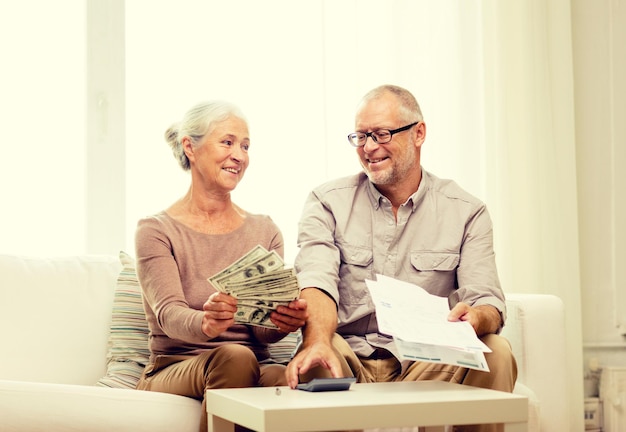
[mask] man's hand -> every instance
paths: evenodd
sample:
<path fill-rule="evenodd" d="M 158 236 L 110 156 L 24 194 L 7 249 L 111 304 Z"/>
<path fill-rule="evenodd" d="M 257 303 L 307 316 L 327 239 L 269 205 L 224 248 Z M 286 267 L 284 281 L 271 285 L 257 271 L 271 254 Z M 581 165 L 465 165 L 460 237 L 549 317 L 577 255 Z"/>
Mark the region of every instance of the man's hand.
<path fill-rule="evenodd" d="M 219 292 L 214 292 L 203 305 L 204 316 L 202 322 L 202 330 L 208 337 L 212 339 L 216 337 L 228 328 L 234 324 L 234 315 L 237 309 L 237 299 L 230 295 Z"/>
<path fill-rule="evenodd" d="M 296 331 L 305 325 L 308 316 L 306 299 L 297 299 L 292 301 L 286 306 L 278 306 L 275 311 L 271 313 L 270 319 L 278 328 L 282 333 L 290 333 Z"/>
<path fill-rule="evenodd" d="M 341 366 L 337 357 L 331 346 L 330 342 L 326 343 L 318 342 L 302 348 L 294 358 L 290 362 L 287 367 L 286 376 L 290 388 L 295 388 L 299 381 L 299 375 L 306 373 L 314 367 L 319 366 L 329 370 L 332 377 L 342 377 L 343 375 Z"/>
<path fill-rule="evenodd" d="M 448 321 L 467 321 L 472 325 L 478 337 L 488 334 L 497 332 L 501 325 L 501 317 L 499 312 L 494 306 L 488 305 L 481 305 L 474 307 L 472 307 L 465 303 L 459 302 L 453 307 L 448 316 Z"/>
<path fill-rule="evenodd" d="M 342 371 L 340 363 L 335 352 L 332 348 L 331 340 L 335 332 L 337 321 L 336 305 L 333 299 L 317 288 L 310 287 L 302 290 L 300 294 L 300 299 L 306 301 L 308 314 L 307 323 L 302 329 L 303 342 L 302 346 L 297 354 L 288 365 L 285 373 L 288 384 L 291 388 L 295 388 L 298 383 L 300 375 L 309 372 L 312 368 L 319 366 L 329 370 L 332 377 L 342 377 Z"/>

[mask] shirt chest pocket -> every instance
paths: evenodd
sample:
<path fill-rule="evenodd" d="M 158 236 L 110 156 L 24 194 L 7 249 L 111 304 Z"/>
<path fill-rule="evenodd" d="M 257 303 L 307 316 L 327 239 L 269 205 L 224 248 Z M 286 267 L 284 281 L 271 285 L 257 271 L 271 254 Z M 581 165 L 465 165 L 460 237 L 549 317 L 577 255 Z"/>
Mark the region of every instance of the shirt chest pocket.
<path fill-rule="evenodd" d="M 444 297 L 450 295 L 454 289 L 458 288 L 456 273 L 459 263 L 460 257 L 458 253 L 442 252 L 411 252 L 411 273 L 408 277 L 410 282 L 425 289 L 429 293 Z"/>
<path fill-rule="evenodd" d="M 346 244 L 339 245 L 341 252 L 341 259 L 339 289 L 340 295 L 345 302 L 352 304 L 360 304 L 368 301 L 368 291 L 365 287 L 364 279 L 373 279 L 372 269 L 373 257 L 373 251 L 369 248 L 353 246 Z"/>
<path fill-rule="evenodd" d="M 457 288 L 457 274 L 456 269 L 458 268 L 460 257 L 458 253 L 438 252 L 411 252 L 411 265 L 412 271 L 409 277 L 409 281 L 425 289 L 432 294 L 447 297 L 453 290 Z"/>
<path fill-rule="evenodd" d="M 411 252 L 411 265 L 418 271 L 451 271 L 457 268 L 460 260 L 458 253 L 434 252 Z"/>

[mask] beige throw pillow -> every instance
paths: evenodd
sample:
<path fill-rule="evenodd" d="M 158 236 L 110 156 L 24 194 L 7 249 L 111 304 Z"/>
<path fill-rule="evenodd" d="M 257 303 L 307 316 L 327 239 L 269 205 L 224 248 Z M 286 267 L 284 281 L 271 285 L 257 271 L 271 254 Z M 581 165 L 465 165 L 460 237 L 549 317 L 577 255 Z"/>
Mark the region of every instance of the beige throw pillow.
<path fill-rule="evenodd" d="M 145 366 L 148 362 L 150 354 L 148 346 L 148 336 L 149 330 L 143 307 L 141 288 L 137 278 L 134 258 L 121 250 L 119 257 L 122 265 L 122 269 L 118 277 L 114 295 L 107 358 L 107 374 L 98 381 L 97 385 L 106 387 L 125 388 L 135 388 Z"/>

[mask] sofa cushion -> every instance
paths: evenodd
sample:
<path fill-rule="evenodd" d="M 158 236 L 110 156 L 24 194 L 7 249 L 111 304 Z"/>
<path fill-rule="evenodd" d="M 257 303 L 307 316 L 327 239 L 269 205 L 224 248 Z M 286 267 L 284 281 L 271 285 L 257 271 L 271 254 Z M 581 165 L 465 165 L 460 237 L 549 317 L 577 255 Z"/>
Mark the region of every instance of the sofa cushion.
<path fill-rule="evenodd" d="M 118 276 L 114 294 L 107 355 L 107 373 L 96 384 L 100 386 L 119 388 L 135 388 L 145 366 L 149 360 L 148 336 L 149 330 L 143 307 L 141 288 L 136 273 L 134 258 L 122 250 L 119 255 L 122 268 Z"/>
<path fill-rule="evenodd" d="M 7 381 L 0 380 L 0 429 L 4 432 L 74 432 L 78 431 L 101 432 L 172 432 L 198 432 L 202 409 L 201 402 L 191 398 L 164 393 L 91 386 Z"/>
<path fill-rule="evenodd" d="M 114 284 L 120 269 L 120 262 L 115 256 L 35 257 L 0 255 L 0 327 L 2 331 L 2 356 L 0 360 L 0 379 L 93 385 L 106 371 L 106 347 Z"/>

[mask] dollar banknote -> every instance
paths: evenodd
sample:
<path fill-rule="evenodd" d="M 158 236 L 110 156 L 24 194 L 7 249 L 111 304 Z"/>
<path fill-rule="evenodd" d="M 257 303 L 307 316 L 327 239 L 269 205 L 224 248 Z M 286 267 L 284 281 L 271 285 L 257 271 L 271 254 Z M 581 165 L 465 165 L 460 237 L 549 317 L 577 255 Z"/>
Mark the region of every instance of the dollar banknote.
<path fill-rule="evenodd" d="M 269 251 L 258 245 L 226 268 L 207 279 L 217 290 L 229 294 L 238 299 L 237 310 L 235 314 L 235 322 L 241 324 L 252 325 L 270 328 L 277 328 L 270 320 L 271 313 L 280 305 L 286 305 L 299 296 L 300 288 L 293 268 L 284 268 L 284 263 L 280 256 L 274 251 Z"/>
<path fill-rule="evenodd" d="M 239 260 L 237 268 L 221 272 L 208 279 L 214 286 L 217 289 L 225 292 L 224 285 L 227 282 L 243 281 L 257 276 L 266 274 L 272 271 L 284 268 L 284 263 L 278 254 L 274 251 L 269 252 L 265 250 L 265 253 L 257 257 L 253 257 Z"/>

